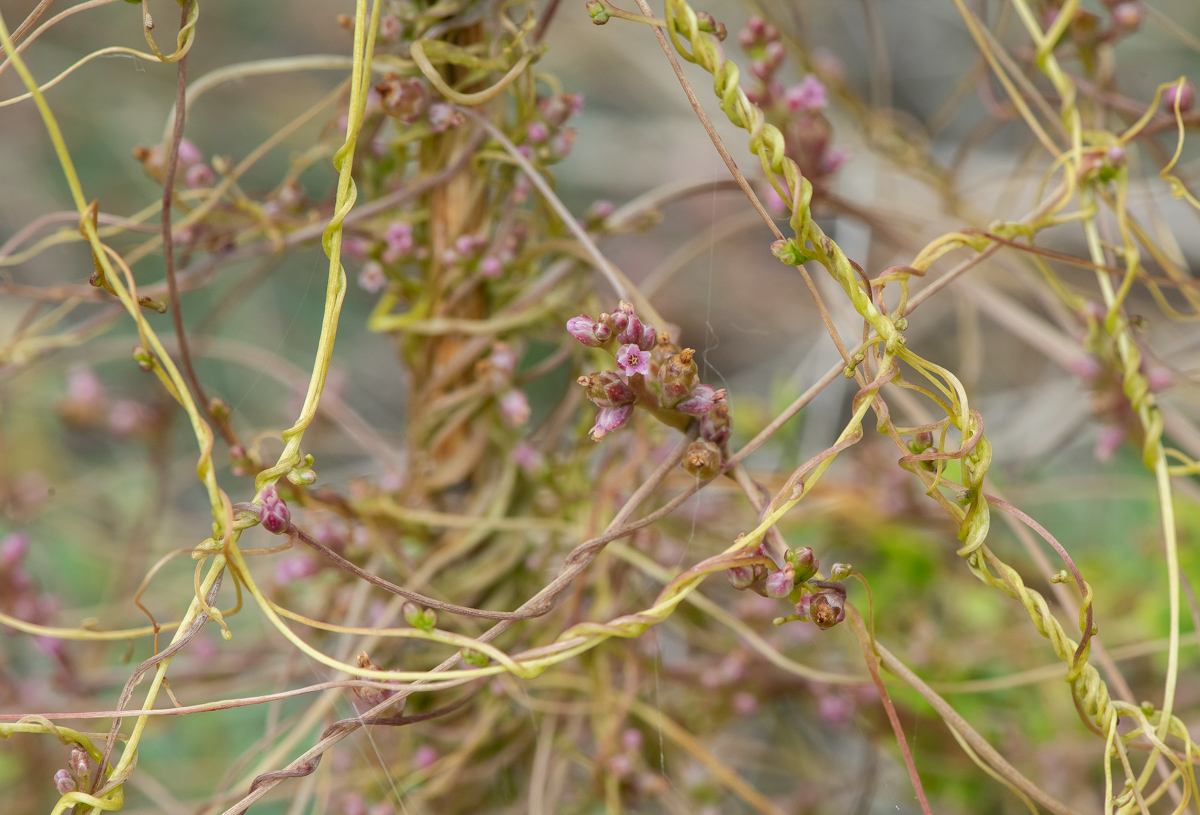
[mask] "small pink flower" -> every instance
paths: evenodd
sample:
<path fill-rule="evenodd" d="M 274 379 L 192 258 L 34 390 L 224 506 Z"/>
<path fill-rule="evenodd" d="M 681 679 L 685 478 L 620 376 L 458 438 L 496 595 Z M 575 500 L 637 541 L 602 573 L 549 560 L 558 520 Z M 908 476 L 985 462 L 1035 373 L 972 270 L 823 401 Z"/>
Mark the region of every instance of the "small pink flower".
<path fill-rule="evenodd" d="M 634 406 L 631 404 L 608 408 L 603 408 L 599 411 L 594 425 L 590 432 L 591 439 L 598 442 L 608 433 L 618 429 L 625 424 L 632 414 Z"/>
<path fill-rule="evenodd" d="M 610 327 L 592 320 L 588 315 L 582 314 L 567 321 L 566 328 L 569 334 L 583 344 L 590 347 L 596 347 L 600 345 L 611 337 L 612 331 Z"/>
<path fill-rule="evenodd" d="M 648 375 L 649 369 L 650 352 L 641 350 L 637 345 L 631 343 L 622 346 L 617 350 L 616 359 L 618 367 L 627 377 L 637 374 Z"/>
<path fill-rule="evenodd" d="M 510 376 L 515 370 L 518 362 L 517 355 L 507 343 L 497 342 L 493 347 L 492 352 L 489 356 L 488 360 L 494 369 Z"/>
<path fill-rule="evenodd" d="M 371 242 L 366 238 L 359 236 L 349 237 L 344 239 L 342 245 L 342 252 L 345 256 L 359 260 L 365 260 L 371 247 Z"/>
<path fill-rule="evenodd" d="M 465 116 L 455 109 L 453 105 L 446 103 L 435 103 L 429 107 L 428 117 L 431 130 L 435 133 L 441 133 L 459 124 L 465 120 Z"/>
<path fill-rule="evenodd" d="M 413 759 L 413 764 L 415 768 L 419 770 L 427 768 L 437 761 L 439 757 L 438 751 L 432 745 L 424 745 L 415 752 Z"/>
<path fill-rule="evenodd" d="M 753 695 L 745 691 L 741 691 L 734 694 L 731 701 L 733 709 L 739 716 L 750 716 L 756 711 L 758 704 L 757 698 Z"/>
<path fill-rule="evenodd" d="M 479 272 L 482 277 L 489 279 L 494 279 L 501 276 L 503 267 L 501 262 L 495 255 L 487 255 L 479 262 Z"/>
<path fill-rule="evenodd" d="M 774 598 L 784 598 L 791 592 L 794 586 L 794 571 L 790 566 L 786 568 L 772 572 L 767 578 L 765 589 L 768 596 Z"/>
<path fill-rule="evenodd" d="M 621 740 L 622 748 L 627 752 L 636 752 L 641 750 L 643 743 L 643 736 L 640 730 L 633 728 L 628 728 L 622 732 Z"/>
<path fill-rule="evenodd" d="M 364 265 L 358 274 L 357 281 L 359 287 L 371 294 L 377 293 L 383 288 L 386 283 L 386 276 L 381 264 L 375 261 L 371 261 Z"/>
<path fill-rule="evenodd" d="M 526 135 L 529 141 L 536 143 L 540 143 L 546 141 L 549 136 L 548 128 L 542 122 L 534 122 L 529 124 L 526 131 Z"/>
<path fill-rule="evenodd" d="M 384 237 L 388 250 L 397 256 L 403 256 L 408 254 L 414 246 L 413 231 L 412 225 L 405 221 L 393 221 L 388 226 L 385 232 Z"/>
<path fill-rule="evenodd" d="M 84 365 L 76 364 L 69 369 L 67 380 L 67 396 L 73 401 L 85 404 L 89 404 L 102 400 L 105 395 L 104 388 L 99 379 L 91 369 Z"/>
<path fill-rule="evenodd" d="M 536 475 L 543 465 L 544 461 L 542 454 L 530 443 L 522 441 L 513 448 L 512 455 L 514 462 L 529 476 Z"/>
<path fill-rule="evenodd" d="M 275 579 L 278 585 L 286 585 L 296 580 L 312 576 L 318 570 L 316 565 L 308 556 L 295 556 L 284 559 L 277 564 L 275 571 Z"/>
<path fill-rule="evenodd" d="M 528 422 L 531 414 L 531 409 L 527 398 L 523 391 L 513 388 L 501 395 L 499 399 L 499 405 L 501 413 L 507 423 L 513 427 L 518 427 Z"/>
<path fill-rule="evenodd" d="M 804 78 L 800 84 L 787 90 L 785 94 L 785 100 L 789 111 L 795 113 L 803 111 L 821 111 L 827 106 L 827 98 L 824 85 L 814 75 L 810 74 Z"/>

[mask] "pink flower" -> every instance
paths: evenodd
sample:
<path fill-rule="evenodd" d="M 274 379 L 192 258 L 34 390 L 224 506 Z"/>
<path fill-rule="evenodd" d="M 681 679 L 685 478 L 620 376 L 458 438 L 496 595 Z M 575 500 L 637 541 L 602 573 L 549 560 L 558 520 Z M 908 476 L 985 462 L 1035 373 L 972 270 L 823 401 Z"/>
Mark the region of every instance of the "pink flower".
<path fill-rule="evenodd" d="M 23 559 L 29 548 L 29 537 L 24 531 L 17 531 L 9 534 L 0 541 L 0 568 L 8 569 L 18 565 Z"/>
<path fill-rule="evenodd" d="M 493 255 L 487 255 L 479 262 L 479 272 L 482 277 L 489 279 L 494 279 L 500 277 L 502 270 L 502 264 L 500 260 Z"/>
<path fill-rule="evenodd" d="M 499 405 L 501 413 L 507 423 L 513 427 L 518 427 L 524 424 L 530 419 L 531 409 L 527 398 L 523 391 L 513 388 L 501 395 L 499 399 Z"/>
<path fill-rule="evenodd" d="M 549 136 L 549 132 L 545 124 L 538 122 L 534 122 L 529 124 L 526 131 L 526 135 L 529 141 L 536 143 L 544 142 Z"/>
<path fill-rule="evenodd" d="M 415 752 L 413 759 L 413 764 L 415 768 L 419 770 L 427 768 L 437 761 L 439 757 L 438 751 L 430 745 L 424 745 Z"/>
<path fill-rule="evenodd" d="M 1096 440 L 1094 454 L 1096 459 L 1103 462 L 1111 459 L 1124 441 L 1128 433 L 1127 427 L 1119 425 L 1107 425 L 1101 428 Z"/>
<path fill-rule="evenodd" d="M 824 85 L 814 75 L 808 74 L 800 84 L 789 89 L 785 94 L 785 100 L 789 111 L 795 113 L 803 111 L 821 111 L 827 106 L 827 99 Z"/>
<path fill-rule="evenodd" d="M 513 448 L 512 455 L 514 462 L 529 476 L 536 475 L 543 465 L 544 461 L 542 454 L 533 445 L 523 440 Z"/>
<path fill-rule="evenodd" d="M 598 442 L 608 433 L 618 429 L 625 424 L 632 414 L 634 406 L 631 404 L 601 409 L 598 414 L 594 425 L 590 432 L 591 439 Z"/>
<path fill-rule="evenodd" d="M 786 213 L 788 209 L 788 205 L 779 195 L 776 191 L 773 186 L 768 185 L 764 194 L 765 204 L 768 210 L 774 214 L 778 215 L 782 215 Z"/>
<path fill-rule="evenodd" d="M 308 577 L 316 573 L 317 569 L 316 564 L 306 556 L 295 556 L 283 560 L 278 563 L 275 570 L 275 580 L 280 585 L 286 585 L 296 580 Z"/>
<path fill-rule="evenodd" d="M 70 400 L 84 404 L 89 404 L 102 400 L 105 394 L 103 385 L 91 369 L 84 365 L 76 364 L 69 369 L 67 380 L 67 394 Z"/>
<path fill-rule="evenodd" d="M 396 257 L 406 256 L 412 250 L 414 243 L 412 225 L 405 221 L 393 221 L 388 225 L 384 236 L 387 247 L 387 251 Z"/>
<path fill-rule="evenodd" d="M 372 261 L 364 265 L 360 271 L 357 280 L 359 287 L 372 294 L 378 293 L 383 288 L 386 283 L 386 276 L 380 263 Z"/>
<path fill-rule="evenodd" d="M 515 370 L 518 362 L 517 355 L 507 343 L 497 342 L 493 347 L 492 352 L 489 356 L 488 360 L 495 369 L 506 374 L 511 375 Z"/>
<path fill-rule="evenodd" d="M 180 143 L 177 155 L 177 162 L 179 167 L 185 170 L 195 165 L 200 163 L 204 160 L 204 156 L 201 150 L 192 142 L 184 137 Z"/>
<path fill-rule="evenodd" d="M 732 705 L 733 709 L 738 715 L 745 716 L 750 716 L 756 711 L 758 704 L 757 698 L 753 695 L 745 691 L 741 691 L 734 694 L 732 698 Z"/>
<path fill-rule="evenodd" d="M 839 169 L 842 164 L 848 159 L 850 154 L 846 151 L 834 148 L 826 151 L 821 159 L 819 168 L 822 173 L 831 174 Z"/>
<path fill-rule="evenodd" d="M 631 343 L 622 346 L 617 350 L 616 359 L 618 367 L 627 377 L 637 374 L 648 375 L 649 369 L 650 352 L 641 350 L 637 345 Z"/>

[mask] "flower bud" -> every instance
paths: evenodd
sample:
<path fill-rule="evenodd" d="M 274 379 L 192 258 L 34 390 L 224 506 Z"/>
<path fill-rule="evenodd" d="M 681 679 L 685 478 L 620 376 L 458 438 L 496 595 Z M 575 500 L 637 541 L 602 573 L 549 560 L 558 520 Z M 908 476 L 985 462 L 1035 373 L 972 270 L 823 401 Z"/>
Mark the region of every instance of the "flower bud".
<path fill-rule="evenodd" d="M 794 588 L 795 571 L 789 566 L 783 569 L 777 570 L 768 575 L 765 582 L 765 590 L 768 597 L 778 599 L 786 597 Z"/>
<path fill-rule="evenodd" d="M 695 350 L 688 348 L 672 356 L 658 368 L 657 377 L 660 386 L 662 406 L 666 408 L 673 408 L 693 391 L 698 384 L 698 368 L 693 358 Z"/>
<path fill-rule="evenodd" d="M 721 449 L 716 445 L 708 441 L 697 440 L 690 444 L 685 454 L 682 464 L 683 468 L 690 474 L 701 480 L 706 480 L 712 478 L 718 473 L 722 460 Z"/>
<path fill-rule="evenodd" d="M 712 409 L 702 415 L 700 421 L 701 437 L 719 446 L 724 444 L 729 438 L 731 431 L 731 424 L 727 404 L 716 404 Z"/>
<path fill-rule="evenodd" d="M 580 377 L 576 382 L 586 389 L 587 398 L 601 408 L 610 408 L 632 404 L 636 398 L 632 389 L 616 371 L 601 371 L 588 376 Z"/>
<path fill-rule="evenodd" d="M 725 398 L 725 389 L 715 389 L 705 384 L 698 384 L 688 397 L 675 405 L 675 410 L 692 415 L 702 415 L 708 412 L 717 404 L 724 402 Z"/>
<path fill-rule="evenodd" d="M 53 779 L 54 785 L 58 792 L 63 795 L 77 791 L 77 783 L 67 769 L 59 769 L 54 775 Z"/>
<path fill-rule="evenodd" d="M 394 691 L 373 687 L 354 687 L 353 692 L 369 706 L 374 707 L 394 695 Z M 366 652 L 361 652 L 356 659 L 358 667 L 365 670 L 380 671 L 385 670 L 372 662 Z M 392 682 L 392 680 L 380 680 Z"/>
<path fill-rule="evenodd" d="M 772 254 L 783 263 L 790 266 L 796 266 L 800 265 L 806 261 L 804 254 L 794 239 L 788 239 L 774 241 L 771 245 Z"/>
<path fill-rule="evenodd" d="M 844 580 L 850 576 L 852 572 L 852 567 L 850 564 L 838 562 L 833 564 L 830 568 L 830 580 L 835 581 Z"/>
<path fill-rule="evenodd" d="M 1181 86 L 1179 82 L 1175 83 L 1164 92 L 1163 98 L 1165 106 L 1168 112 L 1174 112 L 1177 98 L 1180 112 L 1187 112 L 1192 108 L 1195 102 L 1195 87 L 1190 80 L 1184 79 Z"/>
<path fill-rule="evenodd" d="M 603 25 L 608 22 L 610 16 L 602 2 L 599 0 L 586 0 L 585 8 L 593 23 L 597 25 Z"/>
<path fill-rule="evenodd" d="M 580 342 L 589 347 L 597 347 L 608 341 L 612 337 L 613 329 L 611 325 L 603 321 L 599 322 L 593 320 L 584 313 L 568 320 L 566 326 L 568 333 Z M 608 315 L 601 315 L 602 318 Z"/>
<path fill-rule="evenodd" d="M 727 577 L 730 583 L 735 589 L 744 590 L 750 587 L 753 583 L 755 579 L 754 569 L 750 566 L 738 566 L 726 570 Z"/>
<path fill-rule="evenodd" d="M 432 609 L 423 609 L 414 602 L 410 601 L 403 604 L 402 608 L 402 612 L 406 621 L 415 628 L 428 632 L 432 631 L 436 627 L 437 621 L 436 611 Z"/>
<path fill-rule="evenodd" d="M 7 570 L 18 566 L 25 556 L 29 548 L 29 537 L 24 531 L 17 531 L 6 535 L 0 542 L 0 570 Z"/>
<path fill-rule="evenodd" d="M 589 434 L 593 440 L 598 442 L 608 433 L 618 429 L 626 423 L 632 414 L 633 410 L 633 403 L 619 406 L 601 409 Z"/>
<path fill-rule="evenodd" d="M 90 758 L 88 753 L 85 748 L 77 744 L 72 745 L 71 754 L 68 764 L 68 769 L 83 786 L 87 786 L 87 780 L 90 774 Z"/>
<path fill-rule="evenodd" d="M 1111 12 L 1114 25 L 1124 31 L 1131 32 L 1136 31 L 1140 26 L 1145 16 L 1145 10 L 1141 3 L 1136 1 L 1129 2 L 1122 2 L 1115 6 Z"/>
<path fill-rule="evenodd" d="M 287 478 L 289 482 L 297 486 L 306 487 L 315 484 L 317 477 L 315 471 L 311 468 L 294 468 L 287 473 Z"/>
<path fill-rule="evenodd" d="M 287 505 L 278 495 L 274 485 L 263 489 L 262 498 L 261 524 L 266 530 L 275 534 L 283 534 L 290 525 L 290 511 Z"/>
<path fill-rule="evenodd" d="M 424 114 L 429 105 L 429 93 L 423 81 L 415 78 L 404 78 L 390 72 L 374 87 L 380 96 L 380 107 L 386 115 L 399 119 L 406 124 L 413 124 Z"/>
<path fill-rule="evenodd" d="M 795 571 L 795 580 L 797 584 L 805 582 L 816 574 L 819 569 L 819 561 L 810 547 L 804 547 L 794 550 L 790 550 L 785 554 L 785 558 Z"/>
<path fill-rule="evenodd" d="M 518 388 L 511 388 L 503 393 L 499 398 L 498 402 L 501 415 L 509 426 L 514 428 L 522 426 L 529 421 L 531 414 L 531 408 L 526 394 Z"/>
<path fill-rule="evenodd" d="M 916 434 L 912 440 L 908 443 L 909 450 L 914 454 L 919 454 L 924 452 L 933 446 L 933 435 L 931 431 L 923 431 Z"/>

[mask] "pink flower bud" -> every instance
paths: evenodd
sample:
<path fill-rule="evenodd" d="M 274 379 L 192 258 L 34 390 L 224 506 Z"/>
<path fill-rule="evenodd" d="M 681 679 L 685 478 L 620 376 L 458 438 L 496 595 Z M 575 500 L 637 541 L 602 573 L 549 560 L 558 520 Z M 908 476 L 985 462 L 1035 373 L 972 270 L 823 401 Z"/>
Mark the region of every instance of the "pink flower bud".
<path fill-rule="evenodd" d="M 755 579 L 754 569 L 750 566 L 737 566 L 726 570 L 727 578 L 732 586 L 736 589 L 740 590 L 744 590 L 751 587 Z"/>
<path fill-rule="evenodd" d="M 568 320 L 566 326 L 568 333 L 580 342 L 590 347 L 598 347 L 611 338 L 612 330 L 609 326 L 594 321 L 584 313 Z"/>
<path fill-rule="evenodd" d="M 69 369 L 67 379 L 67 395 L 69 399 L 84 404 L 91 405 L 105 398 L 105 389 L 99 379 L 89 367 L 79 364 L 75 364 Z"/>
<path fill-rule="evenodd" d="M 1181 89 L 1178 82 L 1174 84 L 1165 91 L 1163 97 L 1165 106 L 1168 112 L 1174 112 L 1178 97 L 1178 107 L 1181 112 L 1187 112 L 1193 107 L 1195 100 L 1195 88 L 1190 80 L 1184 79 Z"/>
<path fill-rule="evenodd" d="M 525 393 L 519 389 L 513 388 L 502 394 L 499 399 L 500 411 L 505 421 L 512 427 L 518 427 L 528 422 L 531 415 L 531 409 Z"/>
<path fill-rule="evenodd" d="M 771 573 L 766 579 L 765 589 L 767 596 L 778 599 L 786 597 L 790 593 L 794 587 L 794 582 L 795 574 L 790 566 Z"/>
<path fill-rule="evenodd" d="M 702 415 L 707 413 L 717 404 L 721 403 L 725 397 L 723 389 L 715 389 L 705 384 L 699 384 L 693 390 L 689 396 L 675 405 L 675 410 L 692 415 Z"/>
<path fill-rule="evenodd" d="M 178 150 L 177 157 L 178 168 L 185 171 L 190 168 L 204 161 L 204 155 L 200 149 L 192 142 L 185 138 L 181 140 Z"/>
<path fill-rule="evenodd" d="M 192 166 L 187 169 L 184 175 L 184 185 L 189 189 L 209 188 L 213 186 L 215 182 L 215 173 L 209 165 L 203 163 L 199 163 Z"/>
<path fill-rule="evenodd" d="M 261 500 L 262 501 L 261 524 L 266 530 L 274 534 L 283 534 L 290 525 L 290 511 L 287 505 L 278 495 L 274 485 L 263 489 Z"/>
<path fill-rule="evenodd" d="M 527 476 L 534 476 L 540 471 L 544 463 L 544 458 L 538 449 L 528 442 L 522 441 L 513 448 L 512 453 L 513 460 Z"/>
<path fill-rule="evenodd" d="M 77 791 L 77 785 L 75 780 L 67 769 L 60 769 L 54 774 L 53 781 L 55 787 L 60 794 L 65 795 L 69 793 Z"/>
<path fill-rule="evenodd" d="M 693 392 L 699 386 L 697 366 L 693 358 L 695 351 L 691 347 L 669 357 L 657 370 L 661 404 L 668 409 L 676 406 Z"/>
<path fill-rule="evenodd" d="M 460 124 L 465 120 L 465 116 L 448 103 L 435 103 L 429 107 L 428 118 L 431 130 L 435 133 L 441 133 Z"/>
<path fill-rule="evenodd" d="M 29 548 L 29 536 L 23 531 L 16 531 L 5 536 L 0 542 L 0 570 L 7 570 L 18 566 L 24 558 Z"/>
<path fill-rule="evenodd" d="M 727 405 L 720 403 L 713 406 L 710 410 L 703 414 L 700 420 L 701 437 L 719 446 L 724 444 L 729 438 L 731 431 L 731 424 Z"/>
<path fill-rule="evenodd" d="M 594 425 L 589 434 L 592 439 L 598 442 L 608 433 L 618 429 L 626 423 L 633 412 L 633 404 L 608 408 L 603 408 L 599 411 Z"/>
<path fill-rule="evenodd" d="M 635 728 L 627 728 L 622 732 L 621 739 L 622 749 L 626 752 L 633 753 L 642 750 L 643 738 L 641 731 Z"/>
<path fill-rule="evenodd" d="M 1156 366 L 1151 366 L 1144 373 L 1149 391 L 1157 393 L 1169 389 L 1174 383 L 1174 378 L 1169 370 Z"/>
<path fill-rule="evenodd" d="M 89 778 L 90 773 L 90 758 L 88 753 L 85 748 L 77 744 L 73 744 L 70 758 L 68 762 L 68 769 L 73 773 L 76 778 L 81 780 Z"/>
<path fill-rule="evenodd" d="M 1122 2 L 1115 6 L 1111 12 L 1114 25 L 1128 32 L 1136 31 L 1140 26 L 1145 16 L 1145 10 L 1141 3 L 1135 0 L 1130 2 Z"/>

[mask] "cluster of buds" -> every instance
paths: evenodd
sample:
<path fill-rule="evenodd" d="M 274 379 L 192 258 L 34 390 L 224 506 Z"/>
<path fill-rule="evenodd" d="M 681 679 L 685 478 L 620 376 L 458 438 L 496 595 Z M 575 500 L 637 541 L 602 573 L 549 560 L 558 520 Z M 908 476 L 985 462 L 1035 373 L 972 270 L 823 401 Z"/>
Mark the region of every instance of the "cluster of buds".
<path fill-rule="evenodd" d="M 189 189 L 208 188 L 214 185 L 216 176 L 213 169 L 205 160 L 204 153 L 192 142 L 184 137 L 179 144 L 174 180 L 176 185 L 181 184 Z M 135 147 L 132 152 L 133 157 L 141 163 L 147 175 L 160 184 L 164 184 L 167 168 L 167 155 L 162 144 L 157 144 L 150 147 L 140 146 Z"/>
<path fill-rule="evenodd" d="M 596 441 L 627 423 L 636 406 L 645 409 L 667 424 L 684 430 L 694 418 L 699 420 L 701 440 L 712 445 L 717 455 L 729 436 L 730 422 L 724 391 L 700 382 L 693 349 L 681 349 L 674 345 L 666 333 L 657 334 L 653 326 L 642 322 L 629 302 L 621 302 L 614 313 L 602 313 L 596 321 L 584 313 L 568 321 L 567 330 L 578 341 L 590 347 L 603 348 L 615 357 L 617 368 L 580 377 L 577 383 L 585 388 L 587 396 L 600 410 L 590 435 Z M 715 474 L 710 448 L 699 447 L 685 455 L 685 465 L 694 460 L 696 467 Z"/>
<path fill-rule="evenodd" d="M 578 93 L 565 93 L 539 98 L 537 106 L 537 111 L 533 118 L 525 124 L 524 131 L 518 139 L 521 151 L 527 158 L 534 159 L 543 165 L 555 163 L 564 159 L 570 154 L 576 137 L 575 129 L 564 126 L 570 118 L 583 110 L 583 95 Z"/>
<path fill-rule="evenodd" d="M 291 514 L 286 502 L 279 496 L 275 486 L 271 485 L 263 489 L 261 496 L 261 504 L 262 508 L 260 517 L 263 528 L 276 535 L 285 533 L 290 526 Z"/>
<path fill-rule="evenodd" d="M 803 174 L 815 184 L 838 169 L 847 156 L 844 152 L 830 147 L 833 129 L 823 113 L 827 105 L 825 86 L 811 73 L 798 84 L 786 89 L 776 76 L 786 60 L 786 51 L 777 29 L 755 15 L 749 19 L 738 37 L 739 44 L 750 58 L 750 73 L 757 81 L 756 86 L 746 91 L 748 98 L 762 109 L 768 122 L 779 128 L 785 136 L 785 153 L 798 164 Z M 782 208 L 782 202 L 775 202 L 777 208 Z"/>
<path fill-rule="evenodd" d="M 795 620 L 810 621 L 824 630 L 844 621 L 846 592 L 842 580 L 849 576 L 851 569 L 847 564 L 837 563 L 831 567 L 831 582 L 818 579 L 819 562 L 810 547 L 785 551 L 785 562 L 782 568 L 772 570 L 762 562 L 727 570 L 727 576 L 732 586 L 739 590 L 751 590 L 762 596 L 775 599 L 786 599 L 795 605 L 795 615 L 775 619 L 776 624 Z M 760 545 L 755 554 L 767 558 L 765 546 Z"/>
<path fill-rule="evenodd" d="M 75 365 L 68 371 L 65 394 L 57 406 L 60 417 L 71 426 L 83 430 L 96 430 L 105 429 L 116 436 L 127 437 L 151 434 L 159 428 L 162 418 L 155 410 L 136 400 L 112 398 L 92 368 L 82 365 Z"/>
<path fill-rule="evenodd" d="M 59 769 L 54 775 L 53 780 L 56 790 L 63 795 L 78 791 L 87 791 L 89 786 L 91 767 L 91 760 L 87 750 L 78 744 L 72 744 L 71 751 L 67 768 Z"/>

